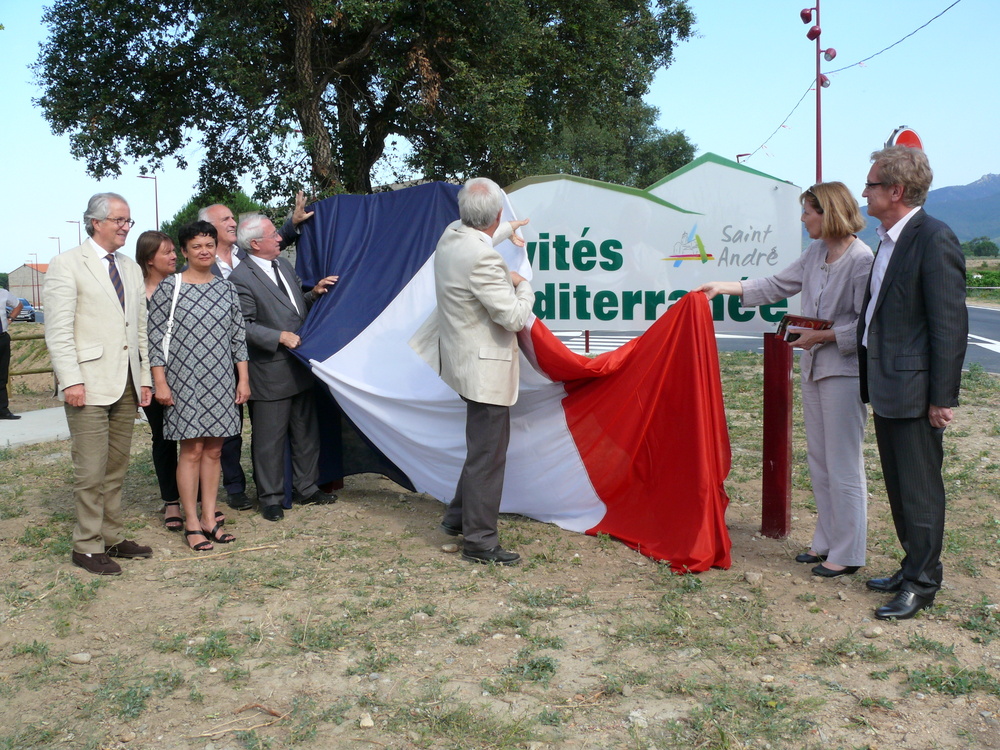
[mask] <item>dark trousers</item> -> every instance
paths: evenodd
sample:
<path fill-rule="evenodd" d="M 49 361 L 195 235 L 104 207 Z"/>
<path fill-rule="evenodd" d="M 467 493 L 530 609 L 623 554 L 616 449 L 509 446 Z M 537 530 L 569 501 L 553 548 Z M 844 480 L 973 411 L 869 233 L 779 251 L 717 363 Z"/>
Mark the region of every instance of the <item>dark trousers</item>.
<path fill-rule="evenodd" d="M 179 503 L 179 493 L 177 485 L 177 443 L 173 440 L 166 440 L 163 436 L 164 414 L 164 407 L 156 401 L 155 396 L 149 406 L 142 407 L 148 421 L 151 431 L 151 455 L 162 501 L 166 503 Z"/>
<path fill-rule="evenodd" d="M 465 550 L 486 551 L 499 546 L 497 522 L 501 500 L 510 430 L 509 407 L 475 402 L 463 398 L 467 404 L 466 438 L 467 456 L 460 476 L 455 495 L 444 516 L 444 523 L 463 530 Z"/>
<path fill-rule="evenodd" d="M 926 416 L 909 419 L 890 419 L 874 414 L 874 424 L 886 488 L 897 536 L 905 555 L 902 561 L 903 589 L 921 596 L 933 596 L 941 586 L 943 568 L 940 559 L 942 549 L 945 513 L 945 495 L 942 475 L 944 430 L 932 428 Z"/>
<path fill-rule="evenodd" d="M 289 398 L 272 401 L 256 400 L 252 402 L 252 446 L 254 474 L 261 507 L 280 504 L 286 497 L 286 443 L 291 451 L 291 476 L 293 489 L 305 498 L 318 491 L 319 427 L 312 388 Z"/>
<path fill-rule="evenodd" d="M 225 491 L 229 494 L 242 493 L 246 491 L 246 478 L 241 463 L 243 441 L 242 434 L 244 413 L 243 406 L 238 406 L 240 419 L 239 432 L 224 439 L 221 456 L 222 480 Z"/>
<path fill-rule="evenodd" d="M 7 389 L 10 363 L 11 357 L 11 340 L 8 332 L 2 332 L 0 335 L 0 413 L 6 413 L 9 408 L 9 402 Z"/>

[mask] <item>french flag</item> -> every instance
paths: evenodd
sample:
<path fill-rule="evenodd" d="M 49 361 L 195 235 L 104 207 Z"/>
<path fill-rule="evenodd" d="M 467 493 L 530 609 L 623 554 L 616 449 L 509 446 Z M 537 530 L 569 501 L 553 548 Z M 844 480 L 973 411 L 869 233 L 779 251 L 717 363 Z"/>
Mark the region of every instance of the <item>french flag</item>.
<path fill-rule="evenodd" d="M 573 353 L 534 316 L 519 336 L 522 359 L 519 399 L 511 409 L 511 434 L 501 509 L 588 534 L 605 533 L 680 573 L 730 567 L 730 541 L 724 518 L 728 501 L 723 485 L 731 463 L 713 324 L 703 294 L 689 294 L 674 304 L 647 332 L 615 351 L 591 358 Z M 340 435 L 325 434 L 324 441 L 337 446 L 336 476 L 374 470 L 446 503 L 452 499 L 465 457 L 465 405 L 407 343 L 435 308 L 433 252 L 444 227 L 458 218 L 457 185 L 431 183 L 392 192 L 331 197 L 312 206 L 315 216 L 302 225 L 296 268 L 307 287 L 329 274 L 340 275 L 338 284 L 315 304 L 301 333 L 303 344 L 294 352 L 309 364 L 371 453 L 341 443 Z M 523 249 L 506 242 L 499 249 L 512 269 L 530 279 L 530 267 Z M 320 421 L 328 432 L 340 431 L 326 419 Z"/>

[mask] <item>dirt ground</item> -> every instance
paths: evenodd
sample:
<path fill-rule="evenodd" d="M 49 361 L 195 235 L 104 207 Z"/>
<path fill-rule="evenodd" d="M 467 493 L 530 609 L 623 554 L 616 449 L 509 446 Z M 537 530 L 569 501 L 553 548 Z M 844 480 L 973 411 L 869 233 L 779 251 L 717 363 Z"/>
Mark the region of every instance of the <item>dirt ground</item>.
<path fill-rule="evenodd" d="M 265 522 L 257 513 L 229 511 L 226 527 L 238 541 L 197 556 L 162 525 L 145 424 L 137 425 L 125 495 L 127 533 L 156 550 L 151 560 L 124 561 L 121 578 L 96 578 L 68 564 L 72 475 L 67 441 L 0 451 L 0 748 L 93 748 L 235 750 L 239 748 L 638 748 L 909 748 L 1000 748 L 1000 589 L 1000 524 L 995 506 L 1000 479 L 1000 385 L 983 373 L 970 374 L 956 424 L 946 438 L 949 515 L 944 561 L 947 580 L 934 608 L 907 622 L 876 622 L 871 611 L 888 598 L 865 590 L 865 578 L 894 572 L 899 557 L 871 438 L 865 446 L 871 492 L 868 566 L 852 577 L 819 580 L 791 558 L 808 547 L 815 518 L 801 449 L 795 455 L 792 535 L 782 540 L 760 536 L 759 400 L 738 395 L 740 381 L 755 395 L 759 356 L 726 357 L 723 368 L 734 455 L 727 518 L 733 545 L 732 568 L 683 577 L 608 538 L 576 534 L 519 517 L 501 518 L 501 541 L 522 553 L 524 565 L 507 569 L 469 565 L 447 545 L 455 541 L 436 532 L 442 505 L 372 474 L 349 478 L 334 506 L 294 508 L 280 524 Z M 664 513 L 673 500 L 665 488 Z"/>

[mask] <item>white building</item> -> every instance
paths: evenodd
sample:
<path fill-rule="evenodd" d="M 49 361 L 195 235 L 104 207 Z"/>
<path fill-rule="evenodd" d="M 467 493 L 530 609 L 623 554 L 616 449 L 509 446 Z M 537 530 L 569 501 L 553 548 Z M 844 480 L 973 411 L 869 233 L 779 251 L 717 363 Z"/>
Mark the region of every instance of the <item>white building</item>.
<path fill-rule="evenodd" d="M 25 264 L 8 273 L 9 285 L 9 290 L 14 296 L 28 300 L 35 307 L 40 307 L 42 303 L 42 289 L 48 264 Z"/>

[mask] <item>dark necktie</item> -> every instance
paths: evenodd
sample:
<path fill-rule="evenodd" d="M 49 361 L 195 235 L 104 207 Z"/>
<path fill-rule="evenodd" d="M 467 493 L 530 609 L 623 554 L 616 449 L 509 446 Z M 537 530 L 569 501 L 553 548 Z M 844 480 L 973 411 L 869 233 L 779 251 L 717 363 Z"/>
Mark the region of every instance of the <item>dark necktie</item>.
<path fill-rule="evenodd" d="M 121 305 L 124 311 L 125 305 L 125 298 L 123 284 L 115 262 L 115 255 L 110 253 L 105 256 L 109 263 L 109 273 L 110 279 L 114 287 Z"/>
<path fill-rule="evenodd" d="M 272 260 L 272 269 L 274 270 L 275 276 L 279 290 L 287 297 L 290 299 L 290 296 L 282 280 L 277 260 Z"/>

